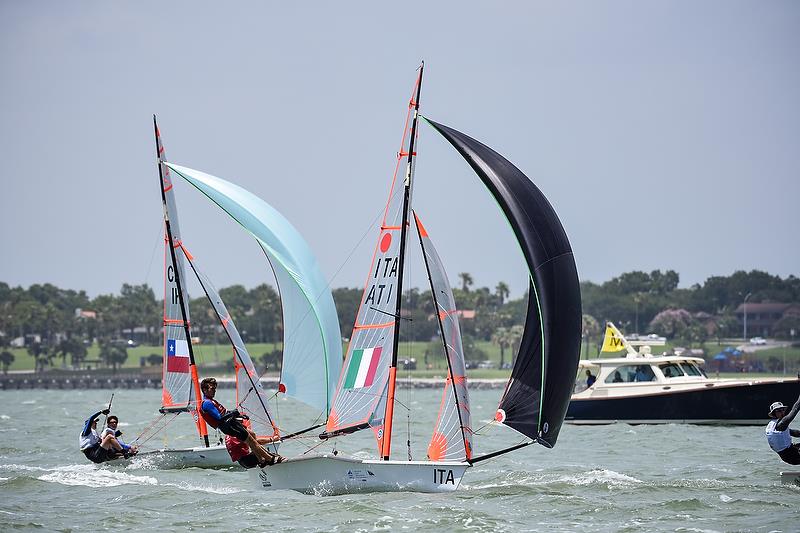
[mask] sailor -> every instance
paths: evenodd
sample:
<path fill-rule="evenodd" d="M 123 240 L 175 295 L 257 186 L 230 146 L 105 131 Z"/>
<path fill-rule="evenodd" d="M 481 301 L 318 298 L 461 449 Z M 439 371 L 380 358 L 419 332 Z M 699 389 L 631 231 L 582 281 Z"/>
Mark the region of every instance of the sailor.
<path fill-rule="evenodd" d="M 127 458 L 135 454 L 139 451 L 136 445 L 131 446 L 125 443 L 121 438 L 122 432 L 118 428 L 118 417 L 115 415 L 109 415 L 106 422 L 107 426 L 103 431 L 101 435 L 101 439 L 109 435 L 113 435 L 122 448 L 124 458 Z"/>
<path fill-rule="evenodd" d="M 586 369 L 585 373 L 587 377 L 586 382 L 586 387 L 588 388 L 592 386 L 595 382 L 597 377 L 593 375 L 590 369 Z"/>
<path fill-rule="evenodd" d="M 791 437 L 800 437 L 800 430 L 789 429 L 789 425 L 793 420 L 800 410 L 800 396 L 787 414 L 787 407 L 780 402 L 775 402 L 769 406 L 769 415 L 772 419 L 767 425 L 765 432 L 769 445 L 781 458 L 785 462 L 789 464 L 796 465 L 800 464 L 800 443 L 793 444 Z"/>
<path fill-rule="evenodd" d="M 123 453 L 122 447 L 113 435 L 107 434 L 101 438 L 97 432 L 97 425 L 98 419 L 101 414 L 108 415 L 110 409 L 104 409 L 95 413 L 88 419 L 84 423 L 83 429 L 79 436 L 79 443 L 80 449 L 89 460 L 95 463 L 100 463 L 121 457 Z"/>
<path fill-rule="evenodd" d="M 224 434 L 234 437 L 242 443 L 247 445 L 249 449 L 257 458 L 257 466 L 262 467 L 279 463 L 284 459 L 280 456 L 272 454 L 261 446 L 254 432 L 246 428 L 242 423 L 247 417 L 234 410 L 229 412 L 218 402 L 214 398 L 217 386 L 216 378 L 206 378 L 201 381 L 201 390 L 203 394 L 203 401 L 201 405 L 201 415 L 208 425 L 215 429 L 219 429 Z"/>
<path fill-rule="evenodd" d="M 257 455 L 252 452 L 247 442 L 242 441 L 237 438 L 230 435 L 225 435 L 225 442 L 226 448 L 233 462 L 238 462 L 239 465 L 247 469 L 254 468 L 259 465 L 259 459 Z M 256 439 L 259 444 L 268 444 L 274 442 L 275 439 L 271 437 L 259 437 Z M 283 457 L 276 456 L 275 462 L 281 462 Z"/>

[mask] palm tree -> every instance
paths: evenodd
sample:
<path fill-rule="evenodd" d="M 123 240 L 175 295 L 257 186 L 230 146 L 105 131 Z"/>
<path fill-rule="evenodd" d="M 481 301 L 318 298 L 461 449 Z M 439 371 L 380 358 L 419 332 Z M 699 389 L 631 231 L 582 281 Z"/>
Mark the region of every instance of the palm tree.
<path fill-rule="evenodd" d="M 509 296 L 510 292 L 508 285 L 504 282 L 501 281 L 496 285 L 495 292 L 499 300 L 499 305 L 502 306 L 506 298 Z"/>
<path fill-rule="evenodd" d="M 62 359 L 62 366 L 66 367 L 66 359 L 67 355 L 71 355 L 71 363 L 73 367 L 79 366 L 82 361 L 86 358 L 87 350 L 82 341 L 72 337 L 60 342 L 57 348 L 57 353 L 61 355 Z"/>
<path fill-rule="evenodd" d="M 504 360 L 504 353 L 506 348 L 510 347 L 511 338 L 509 329 L 505 327 L 497 327 L 491 337 L 491 342 L 499 346 L 500 350 L 500 369 L 504 368 L 505 361 Z"/>
<path fill-rule="evenodd" d="M 125 346 L 111 343 L 111 342 L 106 341 L 101 343 L 100 350 L 100 358 L 104 361 L 106 365 L 112 366 L 114 374 L 116 373 L 118 366 L 122 364 L 126 361 L 128 356 L 127 349 Z"/>
<path fill-rule="evenodd" d="M 474 281 L 472 277 L 469 273 L 463 272 L 458 275 L 462 282 L 462 289 L 465 293 L 469 291 L 469 287 L 473 285 Z"/>

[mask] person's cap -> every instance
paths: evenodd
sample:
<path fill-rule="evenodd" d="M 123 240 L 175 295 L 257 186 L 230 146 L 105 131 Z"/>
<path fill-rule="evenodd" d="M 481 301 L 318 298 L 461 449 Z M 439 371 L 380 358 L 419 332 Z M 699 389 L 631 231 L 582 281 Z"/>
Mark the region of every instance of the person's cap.
<path fill-rule="evenodd" d="M 769 416 L 772 416 L 773 412 L 777 410 L 783 408 L 785 410 L 786 406 L 780 402 L 775 402 L 770 405 L 769 412 Z"/>

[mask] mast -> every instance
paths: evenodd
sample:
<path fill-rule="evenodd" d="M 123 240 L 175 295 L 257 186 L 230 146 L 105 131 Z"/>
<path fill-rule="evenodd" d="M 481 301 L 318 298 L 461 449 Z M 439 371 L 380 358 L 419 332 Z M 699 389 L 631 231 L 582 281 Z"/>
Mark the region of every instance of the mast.
<path fill-rule="evenodd" d="M 200 405 L 202 400 L 197 369 L 193 352 L 189 324 L 183 291 L 175 248 L 169 216 L 162 164 L 162 149 L 160 145 L 159 132 L 155 115 L 153 115 L 160 185 L 167 240 L 167 246 L 170 252 L 177 291 L 178 301 L 180 307 L 183 325 L 187 341 L 191 379 L 194 389 L 197 404 L 196 408 L 198 413 L 197 420 L 198 430 L 206 447 L 209 447 L 209 442 L 207 429 L 204 419 L 199 416 Z"/>
<path fill-rule="evenodd" d="M 391 363 L 389 369 L 388 390 L 384 423 L 384 431 L 382 455 L 384 460 L 389 460 L 390 456 L 395 389 L 399 339 L 399 330 L 401 307 L 405 252 L 407 231 L 409 222 L 409 210 L 412 176 L 414 167 L 415 145 L 418 124 L 419 106 L 424 66 L 424 60 L 419 69 L 416 94 L 413 102 L 410 103 L 414 110 L 409 141 L 408 156 L 406 175 L 404 183 L 404 190 L 398 270 L 396 311 L 395 316 L 396 326 L 393 333 L 393 347 Z"/>

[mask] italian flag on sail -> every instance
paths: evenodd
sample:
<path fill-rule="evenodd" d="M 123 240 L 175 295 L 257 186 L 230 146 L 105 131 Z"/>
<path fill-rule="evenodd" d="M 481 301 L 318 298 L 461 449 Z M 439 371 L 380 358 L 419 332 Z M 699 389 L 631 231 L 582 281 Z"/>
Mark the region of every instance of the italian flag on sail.
<path fill-rule="evenodd" d="M 368 387 L 373 384 L 382 348 L 380 347 L 361 349 L 353 350 L 343 388 L 348 389 Z"/>

